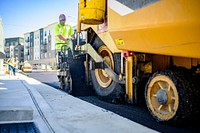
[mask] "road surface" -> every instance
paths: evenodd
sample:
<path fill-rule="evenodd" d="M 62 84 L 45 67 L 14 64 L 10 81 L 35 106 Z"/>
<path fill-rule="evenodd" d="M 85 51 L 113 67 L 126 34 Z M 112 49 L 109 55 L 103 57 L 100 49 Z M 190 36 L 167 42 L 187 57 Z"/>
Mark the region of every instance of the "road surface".
<path fill-rule="evenodd" d="M 131 120 L 138 123 L 155 130 L 160 132 L 167 133 L 200 133 L 200 127 L 198 122 L 200 119 L 199 117 L 195 119 L 189 121 L 182 125 L 177 126 L 169 125 L 158 123 L 155 121 L 154 120 L 149 113 L 145 105 L 146 104 L 138 105 L 133 105 L 122 103 L 124 104 L 113 104 L 105 102 L 100 100 L 94 95 L 92 96 L 84 96 L 78 97 L 81 99 L 86 101 L 103 108 L 113 112 Z M 47 72 L 40 72 L 42 71 L 38 72 L 27 73 L 27 75 L 53 87 L 57 89 L 59 89 L 59 83 L 55 71 Z"/>

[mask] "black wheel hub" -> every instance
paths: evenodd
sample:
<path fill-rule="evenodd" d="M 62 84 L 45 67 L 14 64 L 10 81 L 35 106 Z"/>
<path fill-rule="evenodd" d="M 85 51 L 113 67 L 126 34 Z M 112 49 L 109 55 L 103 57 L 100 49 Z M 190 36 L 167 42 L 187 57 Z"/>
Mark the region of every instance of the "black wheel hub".
<path fill-rule="evenodd" d="M 167 103 L 168 99 L 168 98 L 167 94 L 165 90 L 161 90 L 161 89 L 157 91 L 156 96 L 157 100 L 160 104 L 165 105 Z"/>

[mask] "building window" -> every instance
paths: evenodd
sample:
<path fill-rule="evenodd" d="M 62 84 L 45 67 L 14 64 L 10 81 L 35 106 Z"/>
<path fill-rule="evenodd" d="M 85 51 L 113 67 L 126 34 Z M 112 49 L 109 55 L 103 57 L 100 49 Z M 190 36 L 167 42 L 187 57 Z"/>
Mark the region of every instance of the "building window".
<path fill-rule="evenodd" d="M 48 39 L 48 43 L 52 42 L 51 41 L 51 36 L 49 34 Z"/>
<path fill-rule="evenodd" d="M 6 58 L 9 58 L 9 55 L 6 54 Z"/>
<path fill-rule="evenodd" d="M 29 42 L 29 37 L 27 37 L 27 42 Z"/>

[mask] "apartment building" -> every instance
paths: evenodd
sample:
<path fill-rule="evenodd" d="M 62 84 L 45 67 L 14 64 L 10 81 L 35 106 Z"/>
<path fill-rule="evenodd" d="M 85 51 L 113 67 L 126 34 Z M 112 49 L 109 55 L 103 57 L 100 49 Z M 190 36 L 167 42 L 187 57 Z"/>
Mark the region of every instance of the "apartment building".
<path fill-rule="evenodd" d="M 57 66 L 56 65 L 55 46 L 55 42 L 54 27 L 56 24 L 57 23 L 53 23 L 45 27 L 32 32 L 26 33 L 24 35 L 25 40 L 24 45 L 24 50 L 25 60 L 26 60 L 35 67 L 39 67 L 43 65 L 47 65 L 53 67 Z"/>
<path fill-rule="evenodd" d="M 6 59 L 6 60 L 13 57 L 17 57 L 20 65 L 21 64 L 24 62 L 24 38 L 18 37 L 14 37 L 16 38 L 5 38 L 4 48 Z"/>
<path fill-rule="evenodd" d="M 3 69 L 3 64 L 4 50 L 4 41 L 3 36 L 4 38 L 4 32 L 3 23 L 1 17 L 0 18 L 0 70 Z"/>

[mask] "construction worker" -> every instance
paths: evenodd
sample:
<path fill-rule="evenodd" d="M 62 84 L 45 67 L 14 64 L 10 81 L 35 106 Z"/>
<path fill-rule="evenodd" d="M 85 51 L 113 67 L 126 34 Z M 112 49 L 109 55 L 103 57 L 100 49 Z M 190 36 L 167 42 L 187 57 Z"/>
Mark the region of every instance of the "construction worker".
<path fill-rule="evenodd" d="M 56 54 L 57 58 L 56 56 L 57 61 L 56 59 L 57 65 L 57 69 L 61 69 L 58 67 L 61 65 L 59 65 L 61 53 L 61 49 L 63 45 L 67 45 L 68 43 L 68 39 L 70 38 L 74 38 L 73 33 L 74 35 L 73 31 L 72 26 L 68 24 L 64 23 L 66 22 L 66 16 L 64 14 L 60 14 L 59 17 L 59 22 L 55 25 L 54 29 L 56 44 Z M 70 48 L 72 47 L 70 46 L 69 46 Z"/>
<path fill-rule="evenodd" d="M 14 73 L 14 69 L 13 71 L 14 67 L 13 58 L 10 58 L 7 60 L 8 68 L 9 75 L 13 75 Z"/>
<path fill-rule="evenodd" d="M 15 77 L 16 73 L 16 69 L 18 69 L 18 59 L 19 58 L 15 57 L 12 59 L 13 67 L 13 74 Z"/>

